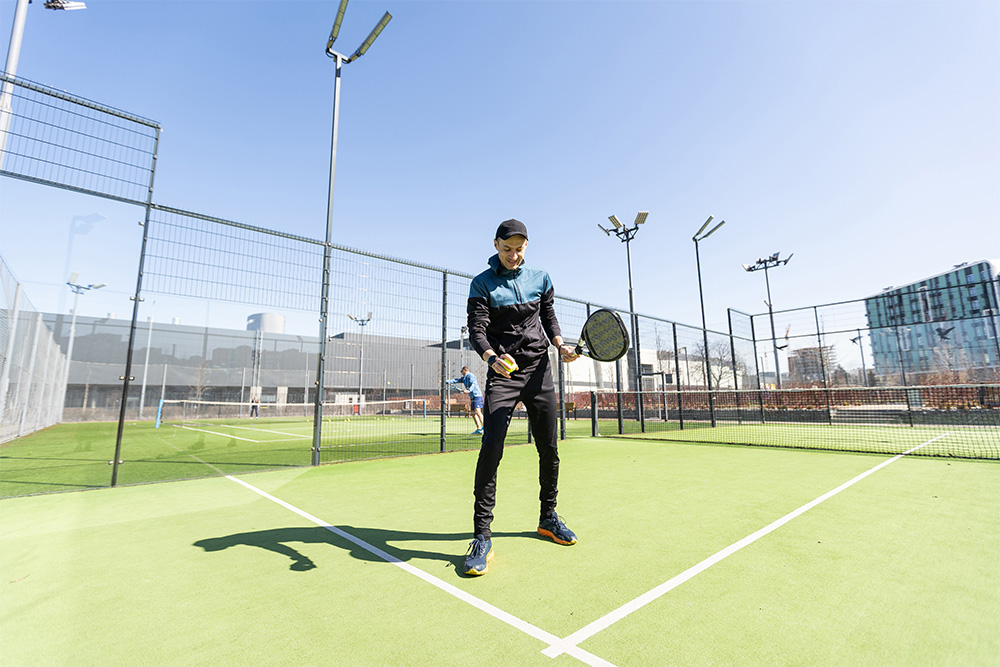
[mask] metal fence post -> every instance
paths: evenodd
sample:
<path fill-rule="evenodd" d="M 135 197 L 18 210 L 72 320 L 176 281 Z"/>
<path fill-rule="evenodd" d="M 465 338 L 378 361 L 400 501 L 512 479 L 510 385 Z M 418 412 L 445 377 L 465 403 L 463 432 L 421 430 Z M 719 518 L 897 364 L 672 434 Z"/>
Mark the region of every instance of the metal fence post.
<path fill-rule="evenodd" d="M 827 372 L 824 357 L 823 342 L 820 321 L 818 315 L 818 308 L 815 306 L 813 307 L 817 333 L 818 350 L 821 372 L 826 396 L 828 412 L 828 423 L 833 424 L 831 398 L 829 384 L 827 377 Z"/>
<path fill-rule="evenodd" d="M 727 311 L 732 366 L 732 370 L 734 378 L 734 390 L 736 407 L 737 419 L 738 424 L 742 424 L 739 389 L 739 385 L 736 360 L 735 345 L 735 340 L 733 332 L 732 315 L 732 310 L 730 307 Z"/>
<path fill-rule="evenodd" d="M 445 383 L 447 379 L 447 313 L 448 291 L 448 277 L 447 272 L 442 272 L 442 319 L 441 342 L 441 362 L 439 384 L 441 410 L 440 423 L 440 452 L 446 452 L 446 430 L 447 408 L 446 402 L 447 394 L 447 387 Z"/>
<path fill-rule="evenodd" d="M 139 305 L 142 300 L 141 295 L 144 262 L 146 257 L 146 248 L 149 236 L 148 232 L 150 224 L 153 190 L 161 129 L 157 126 L 153 152 L 151 160 L 141 246 L 137 274 L 136 288 L 133 300 L 133 308 L 124 374 L 120 377 L 123 384 L 120 411 L 116 439 L 114 458 L 112 462 L 112 468 L 111 487 L 116 486 L 120 461 L 124 426 L 126 418 L 127 402 L 129 385 L 132 380 L 131 372 Z"/>
<path fill-rule="evenodd" d="M 753 341 L 753 352 L 757 382 L 757 391 L 760 416 L 760 422 L 765 424 L 765 418 L 763 396 L 764 389 L 761 374 L 761 369 L 758 363 L 757 354 L 757 344 L 753 317 L 752 315 L 750 320 L 751 330 L 751 337 Z"/>
<path fill-rule="evenodd" d="M 561 358 L 561 355 L 557 352 L 558 384 L 558 399 L 559 411 L 560 433 L 560 440 L 566 440 L 566 414 L 565 391 L 565 385 L 564 364 Z"/>
<path fill-rule="evenodd" d="M 681 375 L 679 369 L 679 351 L 677 335 L 677 327 L 676 323 L 671 323 L 674 347 L 674 368 L 676 380 L 677 394 L 677 404 L 679 424 L 680 429 L 684 430 L 684 421 L 682 395 Z"/>
<path fill-rule="evenodd" d="M 624 434 L 623 409 L 623 393 L 621 371 L 621 363 L 620 359 L 615 362 L 616 378 L 617 413 L 618 421 L 618 431 L 619 435 Z"/>
<path fill-rule="evenodd" d="M 591 431 L 592 437 L 600 437 L 597 410 L 597 395 L 595 391 L 590 391 L 591 415 Z"/>
<path fill-rule="evenodd" d="M 639 315 L 633 312 L 634 324 L 633 330 L 635 338 L 634 344 L 635 352 L 636 371 L 634 376 L 637 380 L 636 393 L 636 398 L 637 418 L 640 423 L 640 432 L 645 433 L 645 423 L 642 378 L 642 370 L 639 335 Z"/>

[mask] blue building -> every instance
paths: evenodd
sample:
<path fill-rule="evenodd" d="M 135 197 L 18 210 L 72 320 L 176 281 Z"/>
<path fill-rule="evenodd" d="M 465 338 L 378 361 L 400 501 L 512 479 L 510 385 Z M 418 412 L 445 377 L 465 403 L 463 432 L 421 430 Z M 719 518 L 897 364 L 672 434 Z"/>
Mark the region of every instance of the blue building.
<path fill-rule="evenodd" d="M 938 275 L 900 287 L 889 288 L 865 301 L 875 372 L 880 384 L 929 384 L 1000 381 L 1000 312 L 997 307 L 1000 294 L 996 262 L 984 261 L 964 263 Z"/>

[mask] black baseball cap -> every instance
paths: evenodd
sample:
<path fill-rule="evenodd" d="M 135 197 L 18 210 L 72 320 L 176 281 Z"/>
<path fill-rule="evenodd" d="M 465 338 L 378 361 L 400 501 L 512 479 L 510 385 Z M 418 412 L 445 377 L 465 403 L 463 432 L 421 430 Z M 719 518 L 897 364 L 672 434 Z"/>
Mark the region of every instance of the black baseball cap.
<path fill-rule="evenodd" d="M 498 228 L 496 234 L 496 239 L 505 240 L 515 235 L 521 235 L 528 239 L 526 227 L 521 221 L 514 219 L 510 219 L 501 223 Z"/>

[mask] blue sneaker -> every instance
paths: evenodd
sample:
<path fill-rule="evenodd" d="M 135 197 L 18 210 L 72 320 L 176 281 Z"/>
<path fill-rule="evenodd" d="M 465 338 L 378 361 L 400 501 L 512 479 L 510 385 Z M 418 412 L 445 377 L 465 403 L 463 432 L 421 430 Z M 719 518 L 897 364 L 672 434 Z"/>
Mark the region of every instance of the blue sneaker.
<path fill-rule="evenodd" d="M 483 430 L 481 429 L 476 429 L 470 434 L 473 435 L 479 435 L 483 434 Z"/>
<path fill-rule="evenodd" d="M 492 541 L 479 534 L 470 543 L 468 552 L 465 559 L 464 570 L 465 574 L 475 576 L 484 575 L 488 569 L 488 562 L 493 559 Z"/>
<path fill-rule="evenodd" d="M 556 543 L 569 546 L 577 543 L 577 537 L 565 524 L 554 510 L 549 515 L 541 520 L 537 529 L 538 534 L 551 539 Z"/>

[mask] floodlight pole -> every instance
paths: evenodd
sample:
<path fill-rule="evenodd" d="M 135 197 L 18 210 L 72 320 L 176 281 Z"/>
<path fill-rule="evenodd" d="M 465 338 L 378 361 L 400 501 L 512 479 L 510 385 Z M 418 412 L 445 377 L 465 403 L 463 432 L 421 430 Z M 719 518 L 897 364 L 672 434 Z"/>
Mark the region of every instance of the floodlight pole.
<path fill-rule="evenodd" d="M 610 230 L 598 225 L 609 237 L 613 233 L 626 244 L 627 264 L 629 287 L 629 301 L 634 368 L 634 382 L 636 391 L 637 415 L 641 428 L 641 432 L 645 432 L 642 395 L 642 381 L 640 350 L 637 321 L 638 317 L 635 310 L 630 247 L 630 242 L 636 234 L 640 224 L 644 223 L 648 215 L 648 211 L 638 212 L 635 222 L 631 227 L 624 226 L 615 215 L 608 216 L 614 228 Z"/>
<path fill-rule="evenodd" d="M 696 261 L 702 322 L 704 353 L 703 365 L 708 390 L 711 424 L 713 428 L 716 424 L 714 406 L 714 397 L 712 390 L 711 374 L 709 356 L 709 348 L 707 332 L 707 323 L 705 312 L 700 264 L 699 242 L 707 238 L 725 224 L 725 219 L 719 223 L 706 233 L 703 234 L 704 230 L 712 221 L 715 217 L 711 215 L 692 238 L 696 251 Z"/>
<path fill-rule="evenodd" d="M 338 36 L 349 0 L 341 0 L 326 48 L 326 54 L 335 60 L 335 76 L 333 96 L 333 118 L 332 123 L 326 230 L 324 249 L 324 261 L 319 334 L 320 347 L 317 366 L 316 393 L 314 405 L 313 445 L 312 464 L 318 466 L 320 459 L 322 420 L 322 399 L 326 345 L 328 334 L 328 319 L 332 252 L 333 206 L 336 159 L 339 122 L 339 107 L 342 66 L 360 57 L 365 53 L 392 18 L 387 11 L 358 49 L 349 58 L 332 49 Z"/>
<path fill-rule="evenodd" d="M 779 259 L 780 253 L 774 253 L 771 257 L 757 259 L 755 264 L 751 265 L 743 265 L 746 272 L 753 272 L 763 269 L 765 273 L 765 278 L 767 293 L 767 301 L 772 337 L 772 342 L 775 361 L 775 370 L 776 388 L 781 389 L 780 369 L 775 326 L 773 314 L 773 308 L 770 290 L 768 269 L 787 264 L 790 260 L 792 255 L 782 260 Z"/>
<path fill-rule="evenodd" d="M 364 341 L 363 343 L 364 327 L 372 320 L 372 314 L 370 311 L 367 318 L 356 317 L 348 315 L 349 318 L 361 327 L 359 342 L 360 347 L 359 356 L 359 385 L 358 404 L 361 404 L 363 396 L 363 363 Z"/>
<path fill-rule="evenodd" d="M 459 361 L 464 367 L 464 345 L 465 335 L 468 331 L 468 326 L 462 326 L 460 332 L 460 338 Z"/>
<path fill-rule="evenodd" d="M 99 289 L 105 286 L 105 283 L 84 285 L 75 282 L 75 278 L 76 274 L 74 273 L 70 281 L 66 283 L 74 294 L 73 314 L 72 315 L 68 338 L 66 360 L 66 369 L 64 374 L 63 385 L 64 398 L 63 403 L 63 412 L 65 411 L 66 403 L 66 394 L 68 391 L 68 384 L 70 368 L 74 346 L 78 308 L 79 296 L 84 293 L 91 290 Z"/>

